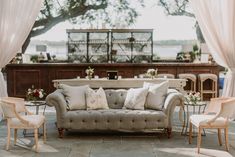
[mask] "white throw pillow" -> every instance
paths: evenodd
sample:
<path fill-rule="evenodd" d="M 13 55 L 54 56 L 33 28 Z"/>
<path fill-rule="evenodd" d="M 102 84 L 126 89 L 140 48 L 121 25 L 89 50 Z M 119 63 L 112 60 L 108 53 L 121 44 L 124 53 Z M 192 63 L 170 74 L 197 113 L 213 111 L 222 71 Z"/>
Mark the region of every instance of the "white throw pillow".
<path fill-rule="evenodd" d="M 128 109 L 144 110 L 144 106 L 146 99 L 147 94 L 148 92 L 148 88 L 134 88 L 136 89 L 130 88 L 127 93 L 127 95 L 124 103 L 124 107 Z"/>
<path fill-rule="evenodd" d="M 66 101 L 68 102 L 68 106 L 69 110 L 79 110 L 86 109 L 86 104 L 85 93 L 89 86 L 88 85 L 82 86 L 71 86 L 63 84 L 60 84 L 59 87 L 60 88 L 63 90 L 63 93 L 65 96 Z"/>
<path fill-rule="evenodd" d="M 86 94 L 87 110 L 104 109 L 109 109 L 106 97 L 105 91 L 101 87 L 96 91 L 90 88 L 87 89 Z"/>
<path fill-rule="evenodd" d="M 143 87 L 148 87 L 149 90 L 148 91 L 147 97 L 146 99 L 145 108 L 150 109 L 162 110 L 162 108 L 164 104 L 165 99 L 167 95 L 167 91 L 169 87 L 169 85 L 168 81 L 165 81 L 159 84 L 155 84 L 146 82 L 145 81 Z"/>

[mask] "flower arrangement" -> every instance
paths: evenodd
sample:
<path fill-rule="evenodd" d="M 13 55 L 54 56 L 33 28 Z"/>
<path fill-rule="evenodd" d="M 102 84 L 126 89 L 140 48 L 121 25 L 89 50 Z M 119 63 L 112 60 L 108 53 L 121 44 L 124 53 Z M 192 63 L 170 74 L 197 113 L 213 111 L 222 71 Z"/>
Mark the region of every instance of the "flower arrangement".
<path fill-rule="evenodd" d="M 36 89 L 35 90 L 34 85 L 32 85 L 32 88 L 29 88 L 26 94 L 26 100 L 30 101 L 34 101 L 41 100 L 44 98 L 45 98 L 46 94 L 43 89 Z"/>
<path fill-rule="evenodd" d="M 201 101 L 200 93 L 199 92 L 193 93 L 190 92 L 186 97 L 185 97 L 187 102 L 193 104 L 197 104 L 197 102 Z"/>
<path fill-rule="evenodd" d="M 153 79 L 157 74 L 157 69 L 148 69 L 147 71 L 147 75 L 151 77 Z"/>
<path fill-rule="evenodd" d="M 85 72 L 87 75 L 88 79 L 91 79 L 93 74 L 94 74 L 94 69 L 92 69 L 89 65 L 88 69 L 85 70 Z"/>

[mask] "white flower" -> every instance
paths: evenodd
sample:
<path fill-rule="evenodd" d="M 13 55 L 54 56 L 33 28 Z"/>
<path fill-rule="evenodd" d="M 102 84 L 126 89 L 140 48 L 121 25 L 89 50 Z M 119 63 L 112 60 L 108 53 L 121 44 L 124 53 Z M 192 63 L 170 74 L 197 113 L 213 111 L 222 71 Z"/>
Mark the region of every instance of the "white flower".
<path fill-rule="evenodd" d="M 148 69 L 147 72 L 147 74 L 151 76 L 155 76 L 156 74 L 156 70 L 154 69 Z"/>
<path fill-rule="evenodd" d="M 195 93 L 191 93 L 191 91 L 186 97 L 186 99 L 187 101 L 192 103 L 196 103 L 201 100 L 200 93 L 199 92 Z"/>
<path fill-rule="evenodd" d="M 39 98 L 43 98 L 43 94 L 40 90 L 39 94 Z"/>
<path fill-rule="evenodd" d="M 86 74 L 88 75 L 92 75 L 94 73 L 94 69 L 93 69 L 89 67 L 89 68 L 85 70 Z"/>

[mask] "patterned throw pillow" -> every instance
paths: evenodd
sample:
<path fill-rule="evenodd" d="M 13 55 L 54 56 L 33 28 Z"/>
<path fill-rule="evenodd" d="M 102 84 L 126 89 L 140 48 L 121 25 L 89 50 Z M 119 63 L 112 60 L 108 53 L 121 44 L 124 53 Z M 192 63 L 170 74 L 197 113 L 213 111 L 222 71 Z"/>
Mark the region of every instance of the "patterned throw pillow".
<path fill-rule="evenodd" d="M 106 97 L 105 91 L 101 87 L 96 91 L 90 88 L 87 89 L 86 94 L 86 100 L 87 110 L 105 109 L 109 109 Z"/>
<path fill-rule="evenodd" d="M 128 109 L 139 110 L 144 110 L 144 106 L 146 99 L 147 94 L 148 92 L 148 88 L 134 88 L 136 89 L 130 88 L 127 93 L 127 95 L 124 103 L 124 107 Z"/>

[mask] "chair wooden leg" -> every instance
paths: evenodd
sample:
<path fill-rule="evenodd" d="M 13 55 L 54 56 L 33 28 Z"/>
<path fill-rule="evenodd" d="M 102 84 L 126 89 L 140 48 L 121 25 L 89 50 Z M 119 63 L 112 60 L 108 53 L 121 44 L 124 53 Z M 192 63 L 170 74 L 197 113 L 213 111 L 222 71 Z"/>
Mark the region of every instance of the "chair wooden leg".
<path fill-rule="evenodd" d="M 224 130 L 225 138 L 225 147 L 228 152 L 229 150 L 229 146 L 228 133 L 228 128 L 227 126 Z"/>
<path fill-rule="evenodd" d="M 46 122 L 44 122 L 43 127 L 43 138 L 45 144 L 47 138 L 46 135 Z"/>
<path fill-rule="evenodd" d="M 221 131 L 220 127 L 219 129 L 218 127 L 218 137 L 219 145 L 222 146 Z"/>
<path fill-rule="evenodd" d="M 192 142 L 192 127 L 193 127 L 191 122 L 190 121 L 189 132 L 189 144 L 193 143 Z"/>
<path fill-rule="evenodd" d="M 63 138 L 64 134 L 64 128 L 58 128 L 59 136 L 59 138 Z"/>
<path fill-rule="evenodd" d="M 14 145 L 16 145 L 17 139 L 17 129 L 14 129 Z"/>
<path fill-rule="evenodd" d="M 198 154 L 200 153 L 201 139 L 201 132 L 202 130 L 200 126 L 198 129 L 198 135 L 197 146 L 198 152 L 197 150 Z"/>
<path fill-rule="evenodd" d="M 10 142 L 11 134 L 11 130 L 8 124 L 7 128 L 8 126 L 7 131 L 7 141 L 6 150 L 9 150 Z"/>
<path fill-rule="evenodd" d="M 38 152 L 38 128 L 36 129 L 34 129 L 34 133 L 35 141 L 35 151 Z"/>
<path fill-rule="evenodd" d="M 166 129 L 167 133 L 167 136 L 170 140 L 172 132 L 172 128 L 168 128 Z"/>

